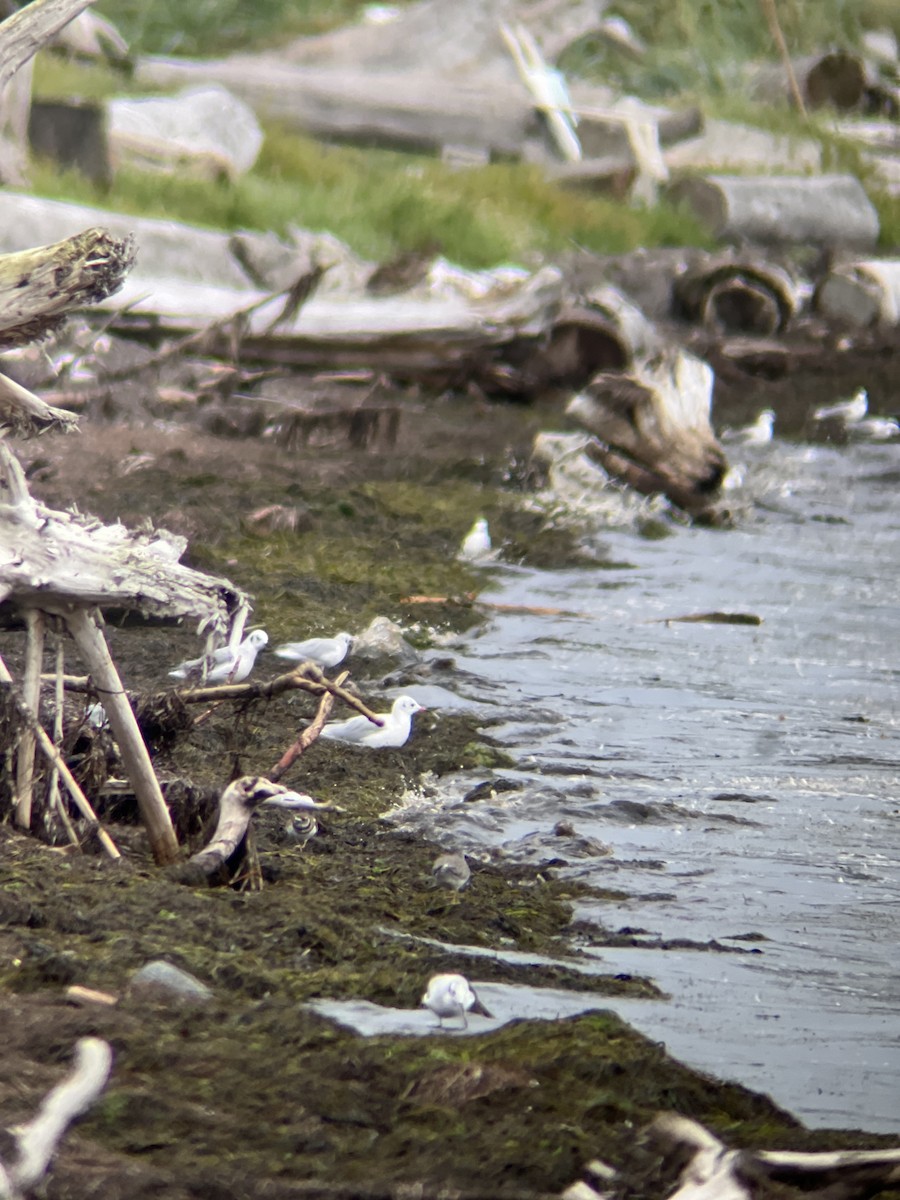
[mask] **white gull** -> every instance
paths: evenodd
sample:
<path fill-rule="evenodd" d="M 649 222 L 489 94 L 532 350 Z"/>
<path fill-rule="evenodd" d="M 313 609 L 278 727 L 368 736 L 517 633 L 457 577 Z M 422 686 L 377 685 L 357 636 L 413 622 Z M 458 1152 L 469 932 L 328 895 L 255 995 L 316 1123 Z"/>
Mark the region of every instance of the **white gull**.
<path fill-rule="evenodd" d="M 184 680 L 193 675 L 202 675 L 206 663 L 206 682 L 210 684 L 225 682 L 238 683 L 242 682 L 248 677 L 254 666 L 258 652 L 268 643 L 268 636 L 264 630 L 254 630 L 236 647 L 223 647 L 214 651 L 212 655 L 184 661 L 169 672 L 169 676 L 176 679 Z"/>
<path fill-rule="evenodd" d="M 492 545 L 487 520 L 483 517 L 477 519 L 472 527 L 463 540 L 459 554 L 461 558 L 471 561 L 484 557 L 490 553 Z"/>
<path fill-rule="evenodd" d="M 320 736 L 326 739 L 372 748 L 398 748 L 403 746 L 410 736 L 412 716 L 417 712 L 424 711 L 424 706 L 410 696 L 404 695 L 395 700 L 390 712 L 375 714 L 385 723 L 379 727 L 362 715 L 338 722 L 332 722 L 325 725 Z"/>
<path fill-rule="evenodd" d="M 438 1027 L 442 1027 L 444 1018 L 462 1017 L 462 1028 L 468 1029 L 466 1013 L 470 1011 L 490 1018 L 492 1014 L 482 1004 L 466 978 L 460 974 L 447 973 L 435 975 L 431 978 L 421 1001 L 422 1005 L 430 1009 L 438 1018 Z"/>
<path fill-rule="evenodd" d="M 343 661 L 347 654 L 353 641 L 352 635 L 343 631 L 330 638 L 326 637 L 311 638 L 303 641 L 284 643 L 275 648 L 274 653 L 279 658 L 297 663 L 311 661 L 325 669 L 335 667 Z"/>
<path fill-rule="evenodd" d="M 865 388 L 859 388 L 850 400 L 822 406 L 814 410 L 813 414 L 814 420 L 821 421 L 835 419 L 850 425 L 855 424 L 860 421 L 866 416 L 868 409 L 868 396 Z"/>

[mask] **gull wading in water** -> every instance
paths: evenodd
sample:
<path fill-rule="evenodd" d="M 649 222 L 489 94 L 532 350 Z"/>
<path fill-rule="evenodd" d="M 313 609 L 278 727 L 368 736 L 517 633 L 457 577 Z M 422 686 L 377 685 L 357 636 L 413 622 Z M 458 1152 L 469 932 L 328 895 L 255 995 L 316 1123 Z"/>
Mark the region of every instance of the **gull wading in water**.
<path fill-rule="evenodd" d="M 868 410 L 868 396 L 865 388 L 860 388 L 850 400 L 840 402 L 830 405 L 821 406 L 814 410 L 813 417 L 816 421 L 838 420 L 848 425 L 853 425 L 865 418 Z"/>
<path fill-rule="evenodd" d="M 846 427 L 847 434 L 854 440 L 880 442 L 887 441 L 900 435 L 900 423 L 894 418 L 873 416 L 856 421 Z"/>
<path fill-rule="evenodd" d="M 443 1028 L 443 1020 L 461 1016 L 463 1029 L 468 1029 L 466 1012 L 472 1012 L 491 1018 L 491 1014 L 479 1000 L 474 990 L 464 976 L 460 974 L 445 973 L 432 976 L 420 1003 L 431 1010 L 438 1018 L 438 1027 Z"/>
<path fill-rule="evenodd" d="M 362 715 L 338 722 L 332 722 L 325 725 L 320 734 L 321 738 L 369 748 L 401 748 L 410 737 L 412 717 L 417 712 L 424 711 L 424 706 L 410 696 L 404 695 L 395 700 L 390 712 L 375 714 L 385 722 L 381 728 Z"/>
<path fill-rule="evenodd" d="M 772 441 L 775 416 L 774 410 L 766 409 L 759 414 L 755 422 L 748 426 L 740 429 L 724 431 L 722 435 L 722 440 L 733 444 L 754 445 L 765 445 Z"/>
<path fill-rule="evenodd" d="M 470 561 L 484 557 L 490 553 L 492 545 L 487 520 L 483 518 L 478 518 L 463 540 L 459 553 L 460 558 Z"/>
<path fill-rule="evenodd" d="M 279 658 L 296 663 L 310 661 L 325 669 L 335 667 L 343 661 L 347 654 L 353 641 L 352 635 L 343 631 L 330 638 L 326 637 L 311 638 L 304 641 L 284 643 L 275 648 L 274 653 Z"/>
<path fill-rule="evenodd" d="M 455 891 L 459 893 L 470 883 L 471 872 L 464 854 L 460 853 L 447 853 L 439 856 L 432 865 L 432 876 L 438 885 Z"/>
<path fill-rule="evenodd" d="M 223 683 L 241 683 L 248 677 L 254 666 L 258 652 L 268 643 L 268 635 L 262 629 L 251 632 L 237 647 L 223 647 L 214 651 L 212 655 L 184 661 L 169 672 L 169 676 L 176 679 L 184 680 L 193 675 L 201 676 L 205 662 L 207 666 L 206 680 L 208 684 Z"/>

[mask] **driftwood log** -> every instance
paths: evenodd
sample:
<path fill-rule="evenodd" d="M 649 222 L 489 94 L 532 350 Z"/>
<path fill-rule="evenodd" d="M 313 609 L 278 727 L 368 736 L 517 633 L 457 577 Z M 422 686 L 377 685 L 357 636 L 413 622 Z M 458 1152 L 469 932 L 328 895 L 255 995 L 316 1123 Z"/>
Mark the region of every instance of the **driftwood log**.
<path fill-rule="evenodd" d="M 861 327 L 876 325 L 888 327 L 900 324 L 900 258 L 876 260 L 859 260 L 835 266 L 818 285 L 814 297 L 814 305 L 817 311 L 829 319 Z"/>
<path fill-rule="evenodd" d="M 762 101 L 781 101 L 794 98 L 792 75 L 804 106 L 815 109 L 827 106 L 847 111 L 859 107 L 864 98 L 870 75 L 863 57 L 844 51 L 835 51 L 792 59 L 790 63 L 767 63 L 752 67 L 750 77 L 750 88 L 755 98 Z"/>
<path fill-rule="evenodd" d="M 667 1113 L 659 1116 L 648 1129 L 649 1139 L 659 1146 L 680 1175 L 678 1186 L 669 1196 L 669 1200 L 752 1200 L 760 1194 L 786 1196 L 795 1188 L 797 1196 L 822 1200 L 859 1200 L 900 1184 L 900 1149 L 814 1153 L 771 1151 L 730 1150 L 701 1124 L 679 1114 Z"/>
<path fill-rule="evenodd" d="M 694 516 L 707 516 L 727 469 L 727 459 L 711 428 L 710 418 L 713 376 L 710 366 L 678 347 L 668 347 L 652 356 L 637 360 L 624 372 L 599 372 L 585 389 L 574 397 L 566 409 L 568 417 L 599 439 L 587 451 L 608 473 L 644 494 L 665 494 L 674 504 Z"/>
<path fill-rule="evenodd" d="M 224 581 L 207 579 L 177 563 L 186 543 L 161 533 L 137 534 L 75 514 L 50 510 L 31 496 L 19 461 L 0 439 L 0 608 L 13 611 L 27 632 L 24 680 L 18 691 L 6 664 L 0 660 L 0 683 L 10 689 L 20 728 L 15 748 L 15 812 L 20 825 L 30 827 L 35 787 L 35 755 L 38 749 L 51 764 L 47 794 L 58 801 L 58 777 L 82 812 L 95 823 L 93 811 L 38 718 L 45 629 L 49 621 L 71 635 L 98 689 L 128 772 L 157 863 L 177 858 L 178 847 L 171 819 L 133 712 L 103 635 L 101 609 L 112 606 L 173 619 L 191 619 L 204 629 L 211 640 L 221 640 L 243 622 L 249 607 L 245 597 Z M 94 227 L 53 244 L 0 256 L 0 346 L 15 346 L 47 334 L 73 309 L 105 299 L 121 286 L 135 254 L 132 240 Z M 87 6 L 87 0 L 38 0 L 0 25 L 0 85 L 28 60 L 39 46 Z M 72 429 L 72 415 L 50 407 L 18 384 L 0 374 L 0 437 L 9 430 L 29 437 L 51 428 Z M 100 838 L 110 855 L 119 855 L 109 836 L 100 830 Z"/>
<path fill-rule="evenodd" d="M 708 175 L 682 178 L 670 186 L 669 195 L 674 202 L 686 202 L 702 223 L 717 237 L 730 242 L 770 244 L 810 244 L 827 247 L 846 247 L 864 251 L 874 248 L 879 232 L 878 215 L 859 180 L 852 175 L 790 176 L 751 176 Z"/>
<path fill-rule="evenodd" d="M 689 320 L 700 321 L 711 333 L 765 336 L 784 331 L 799 308 L 799 289 L 791 275 L 779 265 L 744 255 L 730 255 L 694 262 L 675 278 L 673 290 L 677 313 Z"/>
<path fill-rule="evenodd" d="M 326 808 L 330 806 L 317 803 L 310 798 L 263 777 L 245 776 L 232 782 L 225 787 L 220 798 L 216 828 L 208 844 L 187 862 L 173 867 L 169 873 L 175 880 L 190 886 L 225 884 L 230 882 L 235 872 L 235 864 L 248 834 L 251 819 L 255 811 L 266 803 L 289 808 Z"/>

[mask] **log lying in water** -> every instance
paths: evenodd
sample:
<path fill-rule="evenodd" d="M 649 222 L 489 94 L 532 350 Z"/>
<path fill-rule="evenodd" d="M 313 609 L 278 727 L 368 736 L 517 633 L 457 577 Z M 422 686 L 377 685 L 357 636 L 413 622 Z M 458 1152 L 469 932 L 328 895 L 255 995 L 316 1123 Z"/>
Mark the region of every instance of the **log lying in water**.
<path fill-rule="evenodd" d="M 876 260 L 858 260 L 835 266 L 817 287 L 814 297 L 815 309 L 829 319 L 862 327 L 874 325 L 895 326 L 900 322 L 900 258 Z"/>
<path fill-rule="evenodd" d="M 691 515 L 706 514 L 727 470 L 727 459 L 709 424 L 713 374 L 708 365 L 678 347 L 668 347 L 653 356 L 634 362 L 626 372 L 601 372 L 567 405 L 567 415 L 598 438 L 600 444 L 590 452 L 610 474 L 645 494 L 662 493 Z"/>
<path fill-rule="evenodd" d="M 809 243 L 827 247 L 843 246 L 865 251 L 874 248 L 879 232 L 878 216 L 859 180 L 852 175 L 790 176 L 752 176 L 707 175 L 683 178 L 669 187 L 670 199 L 686 202 L 700 220 L 715 236 L 727 241 L 768 245 Z"/>

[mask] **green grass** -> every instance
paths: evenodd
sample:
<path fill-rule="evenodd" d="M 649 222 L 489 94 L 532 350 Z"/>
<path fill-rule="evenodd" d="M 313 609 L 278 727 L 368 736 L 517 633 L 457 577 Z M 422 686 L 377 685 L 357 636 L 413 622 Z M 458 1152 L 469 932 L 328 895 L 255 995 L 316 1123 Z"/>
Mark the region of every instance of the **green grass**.
<path fill-rule="evenodd" d="M 576 246 L 600 253 L 624 252 L 639 246 L 705 245 L 709 240 L 692 216 L 664 202 L 646 210 L 548 183 L 539 169 L 519 162 L 455 172 L 434 159 L 385 151 L 323 145 L 270 125 L 261 156 L 253 171 L 236 182 L 194 180 L 181 171 L 175 178 L 123 169 L 106 193 L 71 173 L 60 175 L 45 163 L 34 170 L 34 188 L 39 194 L 231 230 L 243 228 L 285 232 L 289 225 L 330 230 L 365 258 L 380 259 L 436 242 L 446 256 L 468 267 L 483 267 L 510 260 L 531 263 Z M 643 61 L 629 63 L 588 40 L 571 50 L 566 66 L 577 73 L 603 75 L 649 97 L 677 90 L 708 113 L 823 142 L 831 165 L 858 171 L 871 184 L 858 153 L 828 132 L 826 120 L 806 124 L 786 106 L 756 106 L 734 86 L 738 61 L 771 54 L 770 36 L 759 5 L 742 0 L 620 0 L 616 7 L 652 47 Z M 357 0 L 266 0 L 250 5 L 233 0 L 204 0 L 176 7 L 172 0 L 106 0 L 101 10 L 120 25 L 136 52 L 172 50 L 213 55 L 339 24 L 358 12 Z M 792 50 L 851 42 L 882 0 L 779 0 L 779 13 Z M 42 53 L 36 62 L 36 95 L 98 98 L 129 91 L 128 79 L 108 68 L 79 66 Z M 882 247 L 896 246 L 900 237 L 898 202 L 872 190 L 883 224 Z"/>
<path fill-rule="evenodd" d="M 498 164 L 457 172 L 434 159 L 389 152 L 326 145 L 268 126 L 264 148 L 254 170 L 236 182 L 195 179 L 182 172 L 170 177 L 123 168 L 107 191 L 72 172 L 60 173 L 49 163 L 38 164 L 32 173 L 33 190 L 40 195 L 231 230 L 242 228 L 285 232 L 289 225 L 330 230 L 365 258 L 380 259 L 436 241 L 445 255 L 464 266 L 483 267 L 510 260 L 533 261 L 578 245 L 599 252 L 617 252 L 637 247 L 703 242 L 704 234 L 692 217 L 664 203 L 650 210 L 636 210 L 614 201 L 562 189 L 546 181 L 538 168 L 523 164 Z M 90 95 L 101 95 L 112 77 L 107 73 L 66 65 L 57 87 L 53 64 L 43 57 L 36 77 L 39 96 L 78 94 L 78 71 L 82 69 Z"/>
<path fill-rule="evenodd" d="M 358 0 L 204 0 L 185 3 L 181 0 L 104 0 L 96 9 L 116 24 L 136 54 L 171 54 L 202 57 L 259 47 L 291 37 L 321 32 L 352 20 L 364 5 Z"/>

